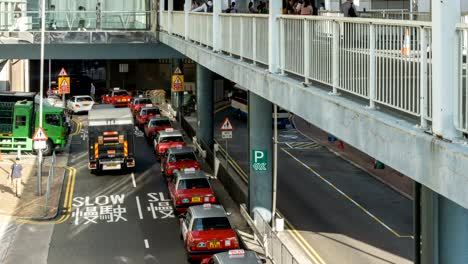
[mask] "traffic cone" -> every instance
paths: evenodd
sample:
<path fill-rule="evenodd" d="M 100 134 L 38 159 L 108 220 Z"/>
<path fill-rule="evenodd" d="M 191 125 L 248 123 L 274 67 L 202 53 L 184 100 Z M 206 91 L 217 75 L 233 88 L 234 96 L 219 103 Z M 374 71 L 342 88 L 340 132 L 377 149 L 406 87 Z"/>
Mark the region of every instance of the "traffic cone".
<path fill-rule="evenodd" d="M 405 35 L 402 50 L 401 48 L 402 56 L 410 56 L 411 52 L 411 40 L 410 29 L 408 26 L 405 30 Z"/>
<path fill-rule="evenodd" d="M 338 144 L 338 148 L 341 150 L 345 149 L 344 148 L 344 144 L 343 141 L 339 140 Z"/>

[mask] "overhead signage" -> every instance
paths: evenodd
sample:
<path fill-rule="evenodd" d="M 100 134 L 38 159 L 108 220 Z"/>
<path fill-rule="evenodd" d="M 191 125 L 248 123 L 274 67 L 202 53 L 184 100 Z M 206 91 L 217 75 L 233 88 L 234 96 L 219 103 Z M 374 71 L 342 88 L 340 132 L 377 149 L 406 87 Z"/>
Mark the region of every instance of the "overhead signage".
<path fill-rule="evenodd" d="M 232 131 L 233 129 L 233 127 L 228 117 L 226 117 L 220 129 L 222 131 Z"/>
<path fill-rule="evenodd" d="M 70 92 L 70 77 L 59 77 L 58 82 L 58 93 L 61 94 L 69 94 Z"/>
<path fill-rule="evenodd" d="M 63 68 L 62 67 L 58 75 L 60 77 L 68 76 L 68 75 L 67 71 Z"/>
<path fill-rule="evenodd" d="M 48 140 L 48 138 L 46 134 L 42 128 L 43 127 L 38 127 L 38 128 L 34 134 L 32 139 L 35 141 L 44 141 Z"/>

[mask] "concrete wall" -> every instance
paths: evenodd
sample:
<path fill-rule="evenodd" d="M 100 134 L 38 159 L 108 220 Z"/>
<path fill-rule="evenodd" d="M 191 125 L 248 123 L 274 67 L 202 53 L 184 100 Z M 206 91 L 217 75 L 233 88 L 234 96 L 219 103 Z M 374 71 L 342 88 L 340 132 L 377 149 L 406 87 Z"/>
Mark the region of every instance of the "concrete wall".
<path fill-rule="evenodd" d="M 29 66 L 29 60 L 10 60 L 11 62 L 11 91 L 29 91 L 29 80 L 28 76 Z"/>
<path fill-rule="evenodd" d="M 3 61 L 0 65 L 0 91 L 9 91 L 10 87 L 10 72 L 11 70 L 10 61 Z"/>
<path fill-rule="evenodd" d="M 398 117 L 387 114 L 383 112 L 369 109 L 364 105 L 342 97 L 330 95 L 329 91 L 313 86 L 305 87 L 298 81 L 294 79 L 269 73 L 263 69 L 224 55 L 214 53 L 207 49 L 161 32 L 160 40 L 203 66 L 228 79 L 233 81 L 259 95 L 298 115 L 323 130 L 335 135 L 339 138 L 356 148 L 394 168 L 402 173 L 464 207 L 468 208 L 468 162 L 468 147 L 462 144 L 442 141 L 415 128 L 414 124 Z"/>

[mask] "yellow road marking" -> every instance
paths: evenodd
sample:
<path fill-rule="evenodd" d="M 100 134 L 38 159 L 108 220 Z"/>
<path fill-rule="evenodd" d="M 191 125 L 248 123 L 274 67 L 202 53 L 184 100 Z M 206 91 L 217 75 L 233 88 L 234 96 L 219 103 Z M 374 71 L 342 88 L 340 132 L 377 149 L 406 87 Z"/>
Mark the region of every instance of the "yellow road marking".
<path fill-rule="evenodd" d="M 287 151 L 283 148 L 280 149 L 287 154 L 310 171 L 316 176 L 326 183 L 336 191 L 339 193 L 349 201 L 364 212 L 369 216 L 375 221 L 381 225 L 386 229 L 399 238 L 414 238 L 413 236 L 407 235 L 402 235 L 387 225 L 380 219 L 374 215 L 366 209 L 360 204 L 354 200 L 348 195 L 342 191 L 338 188 L 332 183 L 319 174 L 313 169 L 303 162 Z"/>
<path fill-rule="evenodd" d="M 64 206 L 68 205 L 67 209 L 66 214 L 61 215 L 57 220 L 53 221 L 41 221 L 31 220 L 16 218 L 12 218 L 12 220 L 11 221 L 20 223 L 31 224 L 39 225 L 58 224 L 65 222 L 70 217 L 71 211 L 71 206 L 73 195 L 73 191 L 75 182 L 76 174 L 76 169 L 72 167 L 65 167 L 69 172 L 69 174 L 65 196 L 64 203 L 63 201 Z"/>
<path fill-rule="evenodd" d="M 276 210 L 279 215 L 285 220 L 285 222 L 289 229 L 287 231 L 306 253 L 313 262 L 317 264 L 327 264 L 313 248 L 309 243 L 294 227 L 279 210 Z M 248 184 L 248 176 L 231 157 L 228 161 L 240 175 L 243 180 Z M 226 155 L 225 149 L 221 148 L 219 149 Z"/>
<path fill-rule="evenodd" d="M 82 126 L 82 122 L 78 120 L 76 120 L 73 118 L 70 120 L 75 123 L 77 128 L 75 132 L 71 133 L 70 135 L 75 136 L 73 135 L 77 135 L 81 132 Z"/>

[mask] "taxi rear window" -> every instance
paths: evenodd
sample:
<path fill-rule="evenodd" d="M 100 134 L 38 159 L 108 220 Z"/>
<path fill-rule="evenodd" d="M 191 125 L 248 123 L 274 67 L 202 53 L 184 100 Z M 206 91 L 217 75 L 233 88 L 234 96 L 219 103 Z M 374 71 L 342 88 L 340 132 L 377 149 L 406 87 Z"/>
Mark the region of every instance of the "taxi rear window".
<path fill-rule="evenodd" d="M 169 120 L 153 120 L 152 122 L 151 120 L 149 127 L 162 126 L 171 126 L 171 124 Z"/>
<path fill-rule="evenodd" d="M 165 137 L 161 138 L 161 139 L 160 143 L 177 142 L 184 142 L 183 137 L 179 136 L 172 136 L 170 137 Z"/>
<path fill-rule="evenodd" d="M 182 153 L 178 154 L 172 155 L 173 157 L 172 158 L 173 162 L 182 161 L 189 161 L 196 160 L 194 153 Z"/>
<path fill-rule="evenodd" d="M 155 109 L 150 109 L 142 110 L 141 116 L 142 115 L 148 115 L 153 114 L 151 115 L 156 115 L 160 114 L 160 110 L 157 108 L 153 108 Z"/>
<path fill-rule="evenodd" d="M 124 96 L 129 94 L 125 91 L 114 91 L 114 96 Z"/>
<path fill-rule="evenodd" d="M 210 187 L 207 179 L 205 178 L 199 178 L 197 179 L 190 179 L 180 180 L 179 182 L 178 189 L 182 189 L 182 190 L 186 189 L 190 189 L 209 188 Z"/>
<path fill-rule="evenodd" d="M 152 101 L 149 99 L 140 99 L 135 103 L 140 104 L 152 104 Z"/>
<path fill-rule="evenodd" d="M 201 218 L 195 219 L 193 227 L 193 231 L 201 231 L 214 230 L 231 229 L 230 223 L 226 217 L 212 217 L 208 218 Z"/>

